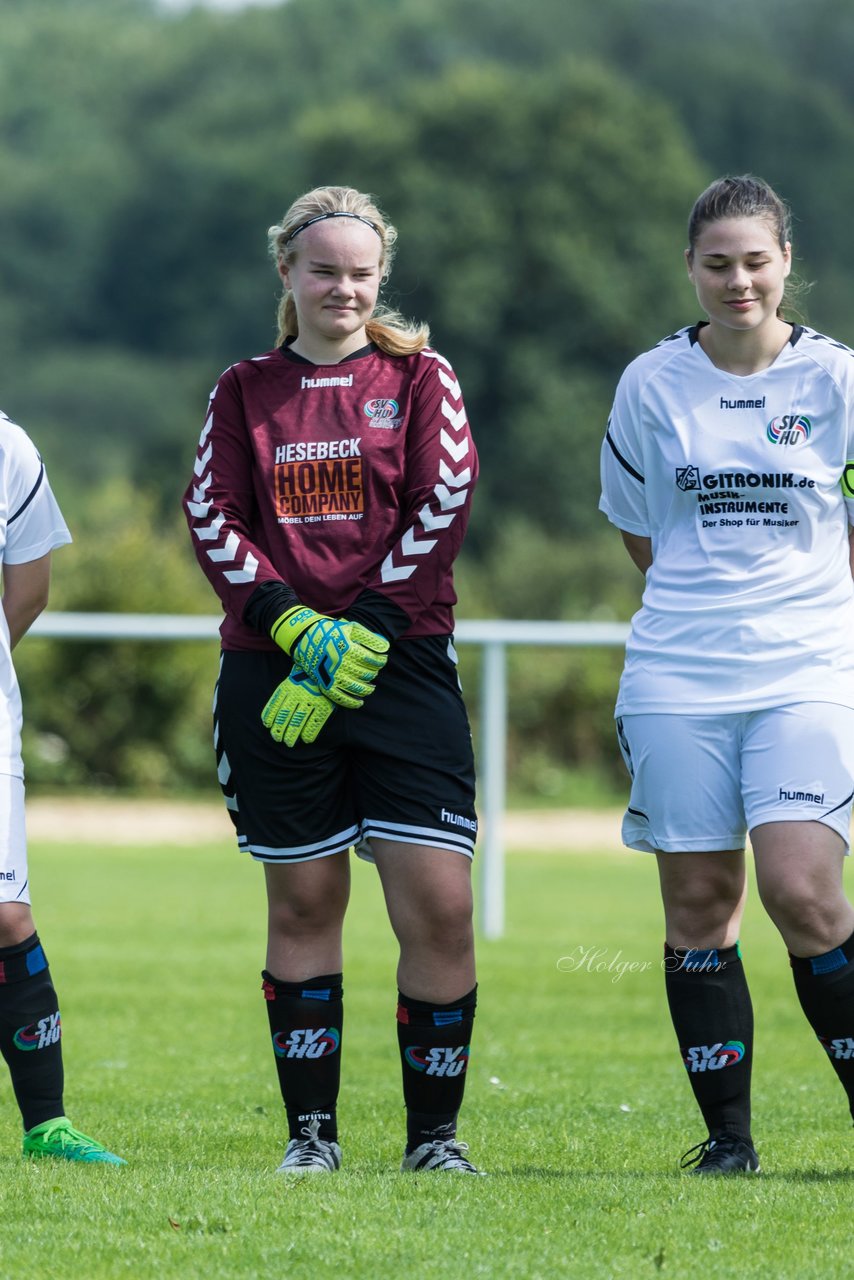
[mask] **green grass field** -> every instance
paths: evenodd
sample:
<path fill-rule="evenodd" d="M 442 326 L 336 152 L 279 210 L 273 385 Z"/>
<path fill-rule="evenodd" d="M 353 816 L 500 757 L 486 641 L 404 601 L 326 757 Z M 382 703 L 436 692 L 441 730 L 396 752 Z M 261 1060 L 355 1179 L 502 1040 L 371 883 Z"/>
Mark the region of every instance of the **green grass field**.
<path fill-rule="evenodd" d="M 285 1181 L 272 1176 L 284 1148 L 284 1127 L 260 989 L 264 914 L 261 870 L 223 844 L 212 848 L 32 846 L 31 859 L 38 921 L 62 1001 L 69 1113 L 76 1124 L 128 1158 L 128 1168 L 21 1162 L 18 1116 L 5 1075 L 0 1088 L 0 1275 L 4 1280 L 135 1276 L 136 1280 L 272 1277 L 601 1277 L 841 1277 L 850 1275 L 851 1129 L 843 1094 L 796 1005 L 784 950 L 753 900 L 742 938 L 757 1012 L 754 1131 L 765 1172 L 751 1179 L 704 1181 L 678 1173 L 678 1156 L 703 1137 L 667 1018 L 659 960 L 662 941 L 654 864 L 642 854 L 511 854 L 508 860 L 508 931 L 505 940 L 480 945 L 480 1002 L 461 1134 L 488 1178 L 400 1175 L 403 1123 L 394 1020 L 394 953 L 373 868 L 357 862 L 347 941 L 344 1082 L 340 1111 L 345 1167 L 336 1177 Z"/>

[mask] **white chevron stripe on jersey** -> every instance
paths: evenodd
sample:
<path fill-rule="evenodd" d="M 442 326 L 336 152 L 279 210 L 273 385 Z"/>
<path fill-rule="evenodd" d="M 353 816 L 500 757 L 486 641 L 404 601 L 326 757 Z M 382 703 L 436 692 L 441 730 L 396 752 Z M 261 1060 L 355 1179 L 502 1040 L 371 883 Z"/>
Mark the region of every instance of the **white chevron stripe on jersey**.
<path fill-rule="evenodd" d="M 258 570 L 258 561 L 256 557 L 250 553 L 248 553 L 244 562 L 244 568 L 237 570 L 231 570 L 225 571 L 224 575 L 227 580 L 234 584 L 246 583 L 254 581 Z"/>
<path fill-rule="evenodd" d="M 194 473 L 201 477 L 205 471 L 212 457 L 212 446 L 208 445 L 207 449 L 196 458 L 194 465 Z"/>
<path fill-rule="evenodd" d="M 441 442 L 446 451 L 448 452 L 455 462 L 458 462 L 469 453 L 469 440 L 467 436 L 458 442 L 453 440 L 443 428 L 440 433 Z"/>
<path fill-rule="evenodd" d="M 442 458 L 439 462 L 440 477 L 446 485 L 452 488 L 465 488 L 471 481 L 471 469 L 469 466 L 457 474 L 451 471 Z"/>
<path fill-rule="evenodd" d="M 220 562 L 228 560 L 236 560 L 240 542 L 237 534 L 232 530 L 228 535 L 225 543 L 223 547 L 214 549 L 209 549 L 206 553 L 211 560 L 215 562 Z"/>
<path fill-rule="evenodd" d="M 236 563 L 240 545 L 240 538 L 232 531 L 228 536 L 223 547 L 209 549 L 206 553 L 210 560 L 217 563 L 231 561 Z M 250 551 L 246 555 L 242 568 L 223 571 L 227 580 L 234 584 L 246 583 L 254 581 L 258 567 L 258 560 Z"/>
<path fill-rule="evenodd" d="M 447 419 L 451 427 L 456 431 L 462 430 L 467 425 L 467 418 L 464 406 L 456 409 L 451 405 L 447 399 L 443 398 L 441 405 L 442 412 Z"/>
<path fill-rule="evenodd" d="M 200 519 L 205 517 L 209 514 L 212 504 L 210 500 L 206 499 L 206 492 L 212 480 L 212 475 L 209 471 L 193 488 L 193 500 L 187 503 L 187 510 L 196 518 Z"/>
<path fill-rule="evenodd" d="M 199 540 L 208 541 L 216 540 L 219 536 L 220 530 L 225 522 L 225 516 L 221 511 L 209 525 L 199 527 L 195 529 L 196 536 Z M 194 511 L 194 514 L 205 515 L 211 504 L 207 504 L 201 504 L 205 509 L 201 511 Z M 195 507 L 200 504 L 187 504 L 191 508 Z"/>
<path fill-rule="evenodd" d="M 438 376 L 442 384 L 456 400 L 461 398 L 461 388 L 459 383 L 455 377 L 451 377 L 446 374 L 443 369 L 439 368 L 438 372 Z"/>
<path fill-rule="evenodd" d="M 407 556 L 412 555 L 420 555 L 427 554 L 436 545 L 437 539 L 423 539 L 419 541 L 415 539 L 415 530 L 410 528 L 404 534 L 400 544 L 403 554 Z"/>
<path fill-rule="evenodd" d="M 434 360 L 446 369 L 451 371 L 451 366 L 449 361 L 439 353 L 429 348 L 425 348 L 419 353 L 423 356 Z"/>
<path fill-rule="evenodd" d="M 438 539 L 417 536 L 448 527 L 456 517 L 456 508 L 463 506 L 467 499 L 466 487 L 471 483 L 472 471 L 470 465 L 457 472 L 453 471 L 444 457 L 439 457 L 439 480 L 433 491 L 441 511 L 435 512 L 428 502 L 419 510 L 417 523 L 405 531 L 397 548 L 388 554 L 381 568 L 381 578 L 383 582 L 406 580 L 414 573 L 416 565 L 404 563 L 410 557 L 428 555 L 437 544 Z M 437 361 L 437 375 L 442 385 L 457 404 L 444 397 L 441 401 L 440 408 L 450 430 L 457 435 L 465 431 L 468 424 L 466 412 L 461 400 L 461 389 L 449 363 L 444 357 L 426 349 L 422 354 Z M 456 465 L 469 455 L 470 442 L 467 434 L 457 440 L 445 428 L 441 428 L 439 437 L 443 453 Z M 399 559 L 396 564 L 395 551 Z"/>
<path fill-rule="evenodd" d="M 408 579 L 414 573 L 416 568 L 416 564 L 397 566 L 394 565 L 392 552 L 390 552 L 383 564 L 381 568 L 381 577 L 383 582 L 399 581 Z"/>
<path fill-rule="evenodd" d="M 452 494 L 446 486 L 442 484 L 437 484 L 433 490 L 439 500 L 440 507 L 443 511 L 462 506 L 466 500 L 466 494 L 465 490 Z"/>
<path fill-rule="evenodd" d="M 447 515 L 437 515 L 432 512 L 428 504 L 425 504 L 419 512 L 419 518 L 425 530 L 429 531 L 440 528 L 446 528 L 452 523 L 456 516 L 456 512 L 452 512 Z"/>

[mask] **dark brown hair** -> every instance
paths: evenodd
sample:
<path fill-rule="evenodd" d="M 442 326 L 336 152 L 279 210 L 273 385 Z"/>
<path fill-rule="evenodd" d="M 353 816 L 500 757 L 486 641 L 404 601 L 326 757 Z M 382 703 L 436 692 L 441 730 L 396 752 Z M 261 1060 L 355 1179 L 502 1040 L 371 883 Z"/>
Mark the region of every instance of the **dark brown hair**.
<path fill-rule="evenodd" d="M 693 253 L 700 232 L 706 224 L 727 218 L 761 218 L 770 223 L 781 250 L 791 241 L 791 213 L 785 202 L 764 179 L 747 174 L 719 178 L 703 191 L 694 203 L 688 222 L 689 255 Z"/>

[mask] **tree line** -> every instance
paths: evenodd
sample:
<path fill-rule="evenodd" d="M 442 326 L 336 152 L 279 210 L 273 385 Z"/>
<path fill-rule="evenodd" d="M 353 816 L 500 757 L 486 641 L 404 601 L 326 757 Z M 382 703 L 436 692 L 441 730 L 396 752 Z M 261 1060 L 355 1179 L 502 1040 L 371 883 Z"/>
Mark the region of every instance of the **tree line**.
<path fill-rule="evenodd" d="M 844 1 L 644 0 L 466 0 L 301 0 L 228 14 L 198 9 L 174 16 L 147 0 L 0 0 L 0 357 L 4 373 L 0 407 L 25 425 L 41 449 L 77 541 L 57 559 L 53 607 L 216 611 L 216 603 L 195 567 L 178 510 L 210 387 L 223 366 L 273 345 L 276 279 L 266 255 L 266 231 L 300 190 L 330 180 L 373 191 L 401 233 L 388 301 L 427 322 L 460 376 L 482 459 L 482 478 L 459 578 L 462 616 L 626 618 L 638 602 L 639 580 L 597 509 L 599 446 L 616 378 L 630 358 L 697 314 L 681 258 L 687 214 L 696 192 L 719 172 L 759 171 L 795 208 L 798 269 L 807 282 L 806 319 L 854 343 L 853 280 L 845 241 L 854 174 L 844 162 L 854 140 L 854 10 Z M 205 664 L 159 650 L 30 642 L 20 656 L 33 738 L 30 779 L 48 784 L 196 785 L 209 763 L 197 743 L 210 692 Z M 567 766 L 617 771 L 609 718 L 615 683 L 614 654 L 518 660 L 515 768 L 536 778 Z M 67 706 L 41 698 L 47 675 L 59 678 Z M 118 744 L 128 721 L 135 741 Z"/>

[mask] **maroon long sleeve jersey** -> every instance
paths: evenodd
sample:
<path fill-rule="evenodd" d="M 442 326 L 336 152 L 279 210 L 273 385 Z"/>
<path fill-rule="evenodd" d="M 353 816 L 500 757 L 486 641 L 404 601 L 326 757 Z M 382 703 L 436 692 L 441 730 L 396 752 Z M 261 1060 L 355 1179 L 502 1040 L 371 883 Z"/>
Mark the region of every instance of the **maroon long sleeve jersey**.
<path fill-rule="evenodd" d="M 220 377 L 213 391 L 184 505 L 197 558 L 223 605 L 222 644 L 225 649 L 275 649 L 275 643 L 243 621 L 246 604 L 263 583 L 286 583 L 303 604 L 339 617 L 366 588 L 381 594 L 408 615 L 407 638 L 452 632 L 454 594 L 452 566 L 464 536 L 477 469 L 477 458 L 458 382 L 448 361 L 431 349 L 400 358 L 368 347 L 336 365 L 315 366 L 281 349 L 233 365 Z"/>

